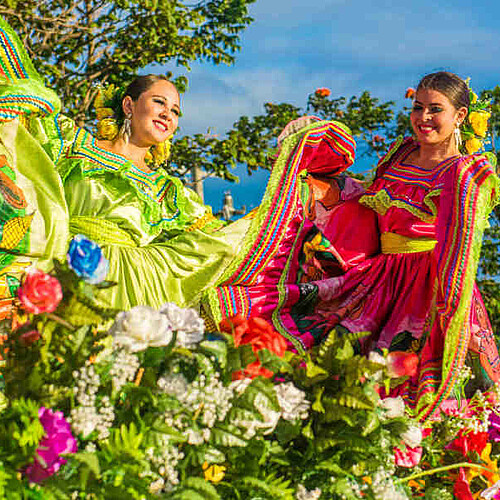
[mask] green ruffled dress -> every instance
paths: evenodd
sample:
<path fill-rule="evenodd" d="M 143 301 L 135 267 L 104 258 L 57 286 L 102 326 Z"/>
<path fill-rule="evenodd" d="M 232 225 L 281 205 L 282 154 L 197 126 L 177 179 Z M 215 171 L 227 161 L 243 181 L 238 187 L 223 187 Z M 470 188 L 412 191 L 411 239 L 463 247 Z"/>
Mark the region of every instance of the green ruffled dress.
<path fill-rule="evenodd" d="M 203 204 L 197 194 L 183 186 L 179 179 L 171 177 L 162 171 L 145 173 L 125 158 L 98 147 L 94 138 L 85 130 L 79 128 L 72 143 L 66 147 L 57 164 L 62 179 L 69 217 L 69 228 L 71 235 L 82 234 L 99 243 L 111 265 L 107 280 L 117 281 L 118 285 L 101 292 L 99 298 L 105 305 L 121 309 L 128 309 L 140 303 L 158 307 L 168 300 L 183 306 L 197 305 L 204 291 L 215 284 L 218 278 L 235 256 L 248 224 L 245 219 L 226 226 L 212 215 L 211 209 Z"/>

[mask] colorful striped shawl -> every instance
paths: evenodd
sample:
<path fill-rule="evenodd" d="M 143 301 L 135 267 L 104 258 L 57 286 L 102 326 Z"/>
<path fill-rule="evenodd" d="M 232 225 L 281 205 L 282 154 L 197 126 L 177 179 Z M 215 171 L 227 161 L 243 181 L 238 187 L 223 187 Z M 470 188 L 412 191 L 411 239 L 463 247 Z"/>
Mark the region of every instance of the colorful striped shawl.
<path fill-rule="evenodd" d="M 297 218 L 297 214 L 303 209 L 301 203 L 301 176 L 311 169 L 323 175 L 335 176 L 349 167 L 354 162 L 355 142 L 344 125 L 331 121 L 314 123 L 285 139 L 272 171 L 265 194 L 244 240 L 239 256 L 225 272 L 219 281 L 219 286 L 209 291 L 208 298 L 211 312 L 216 322 L 224 317 L 239 313 L 249 316 L 252 306 L 252 301 L 248 289 L 259 280 L 269 263 L 278 253 L 288 227 Z"/>
<path fill-rule="evenodd" d="M 458 159 L 448 173 L 441 196 L 437 224 L 437 244 L 435 250 L 436 264 L 435 309 L 430 317 L 427 332 L 429 336 L 421 355 L 420 372 L 416 407 L 419 419 L 424 420 L 433 416 L 438 410 L 443 401 L 449 397 L 460 371 L 464 365 L 471 335 L 469 323 L 471 300 L 480 253 L 483 232 L 487 224 L 488 216 L 498 199 L 500 182 L 486 158 L 479 154 Z M 438 358 L 439 346 L 443 346 L 442 360 Z"/>

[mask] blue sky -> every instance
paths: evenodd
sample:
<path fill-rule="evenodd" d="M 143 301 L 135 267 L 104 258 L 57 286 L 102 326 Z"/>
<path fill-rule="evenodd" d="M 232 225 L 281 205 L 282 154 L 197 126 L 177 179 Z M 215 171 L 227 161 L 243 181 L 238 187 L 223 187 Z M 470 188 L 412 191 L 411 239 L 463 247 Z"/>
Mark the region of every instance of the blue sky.
<path fill-rule="evenodd" d="M 360 0 L 257 0 L 249 9 L 254 21 L 242 35 L 242 47 L 233 66 L 217 66 L 206 63 L 195 63 L 188 74 L 189 90 L 183 97 L 183 117 L 181 121 L 181 133 L 205 133 L 208 129 L 222 136 L 241 115 L 253 116 L 262 113 L 264 102 L 287 102 L 303 107 L 309 94 L 319 87 L 328 87 L 332 92 L 332 97 L 357 95 L 366 90 L 383 101 L 392 100 L 403 106 L 405 88 L 415 85 L 424 74 L 438 70 L 450 70 L 464 77 L 470 77 L 472 87 L 477 90 L 491 88 L 500 83 L 500 3 L 493 0 L 464 1 L 460 0 L 422 0 L 418 1 Z M 237 204 L 246 204 L 247 208 L 257 205 L 265 188 L 267 173 L 261 172 L 248 177 L 239 169 L 241 184 L 230 184 L 210 179 L 205 182 L 205 201 L 217 210 L 221 205 L 223 191 L 230 188 Z"/>

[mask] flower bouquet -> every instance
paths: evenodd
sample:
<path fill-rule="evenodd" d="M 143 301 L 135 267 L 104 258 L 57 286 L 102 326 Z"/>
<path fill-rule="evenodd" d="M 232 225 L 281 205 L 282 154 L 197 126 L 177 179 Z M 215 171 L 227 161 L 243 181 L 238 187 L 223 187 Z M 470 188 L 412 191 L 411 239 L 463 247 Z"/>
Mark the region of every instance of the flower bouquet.
<path fill-rule="evenodd" d="M 114 285 L 105 281 L 106 263 L 97 244 L 78 236 L 71 244 L 66 263 L 55 263 L 53 272 L 28 271 L 18 291 L 18 302 L 12 316 L 2 322 L 0 416 L 0 497 L 5 498 L 85 498 L 257 499 L 311 500 L 316 499 L 403 499 L 418 496 L 428 498 L 472 498 L 472 492 L 486 498 L 500 498 L 497 461 L 500 422 L 493 397 L 479 395 L 463 410 L 432 424 L 432 429 L 423 429 L 406 414 L 402 398 L 381 399 L 380 394 L 393 377 L 406 377 L 416 368 L 413 356 L 399 353 L 366 357 L 356 354 L 352 344 L 365 333 L 345 334 L 333 331 L 323 344 L 303 356 L 289 350 L 285 339 L 261 318 L 230 317 L 220 324 L 220 332 L 207 334 L 198 313 L 167 302 L 158 310 L 143 305 L 120 313 L 102 308 L 94 297 L 96 288 Z M 93 313 L 81 318 L 77 313 L 79 303 Z"/>

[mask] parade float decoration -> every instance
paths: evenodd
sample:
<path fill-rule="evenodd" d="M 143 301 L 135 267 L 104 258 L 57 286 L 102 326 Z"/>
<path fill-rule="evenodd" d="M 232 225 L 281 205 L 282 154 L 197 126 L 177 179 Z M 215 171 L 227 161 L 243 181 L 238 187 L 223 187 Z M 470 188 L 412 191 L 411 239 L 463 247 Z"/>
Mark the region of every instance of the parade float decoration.
<path fill-rule="evenodd" d="M 222 321 L 219 332 L 207 334 L 198 313 L 167 302 L 158 310 L 143 305 L 121 313 L 98 307 L 94 290 L 114 285 L 105 280 L 107 264 L 98 245 L 79 235 L 71 243 L 66 262 L 56 262 L 50 273 L 34 269 L 27 272 L 18 290 L 16 307 L 2 323 L 0 415 L 0 497 L 17 499 L 118 498 L 128 499 L 161 498 L 200 500 L 256 499 L 311 500 L 315 499 L 500 498 L 500 474 L 497 463 L 500 446 L 500 418 L 495 387 L 487 394 L 478 393 L 458 410 L 432 422 L 420 423 L 407 416 L 402 398 L 380 398 L 393 379 L 411 375 L 417 364 L 407 353 L 374 354 L 368 358 L 355 353 L 353 342 L 364 334 L 339 335 L 334 329 L 323 344 L 302 356 L 288 350 L 285 340 L 263 319 L 235 317 Z M 92 321 L 75 321 L 79 314 Z"/>

